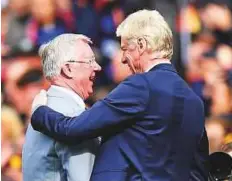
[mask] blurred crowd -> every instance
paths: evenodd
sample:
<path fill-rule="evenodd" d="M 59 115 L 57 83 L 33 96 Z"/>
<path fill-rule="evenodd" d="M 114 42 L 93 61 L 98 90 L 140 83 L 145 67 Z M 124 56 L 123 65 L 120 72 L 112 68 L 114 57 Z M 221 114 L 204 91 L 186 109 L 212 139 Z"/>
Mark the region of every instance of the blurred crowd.
<path fill-rule="evenodd" d="M 89 36 L 94 42 L 93 48 L 98 62 L 103 67 L 103 71 L 99 74 L 96 82 L 94 95 L 87 102 L 90 107 L 97 100 L 102 98 L 121 81 L 130 74 L 128 68 L 120 63 L 120 43 L 115 34 L 116 26 L 129 14 L 139 9 L 147 8 L 159 10 L 167 20 L 173 31 L 175 48 L 173 63 L 178 71 L 194 90 L 202 99 L 205 105 L 206 127 L 210 143 L 210 152 L 220 151 L 223 145 L 232 142 L 232 0 L 193 0 L 189 2 L 169 0 L 1 0 L 1 65 L 1 100 L 2 112 L 1 124 L 2 128 L 1 137 L 2 155 L 1 163 L 2 181 L 21 181 L 21 153 L 26 129 L 30 119 L 31 104 L 34 97 L 41 89 L 49 88 L 48 82 L 44 79 L 37 51 L 40 45 L 63 33 L 80 33 Z M 226 149 L 230 148 L 229 144 Z"/>
<path fill-rule="evenodd" d="M 210 153 L 221 150 L 222 145 L 231 143 L 227 146 L 231 148 L 232 136 L 232 1 L 220 0 L 214 0 L 208 1 L 193 1 L 181 11 L 181 16 L 184 17 L 181 21 L 186 20 L 182 24 L 182 30 L 184 33 L 189 32 L 189 37 L 191 43 L 186 47 L 186 58 L 182 60 L 185 67 L 185 79 L 196 93 L 201 97 L 204 102 L 206 121 L 206 128 L 209 140 Z M 184 43 L 188 42 L 188 38 L 183 38 L 185 39 Z"/>

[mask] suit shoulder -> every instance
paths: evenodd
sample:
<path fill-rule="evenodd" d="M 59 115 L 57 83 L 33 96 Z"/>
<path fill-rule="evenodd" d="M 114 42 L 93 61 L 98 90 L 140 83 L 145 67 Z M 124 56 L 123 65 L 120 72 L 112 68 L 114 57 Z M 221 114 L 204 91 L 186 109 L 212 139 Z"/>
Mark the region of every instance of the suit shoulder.
<path fill-rule="evenodd" d="M 62 98 L 58 97 L 59 98 L 55 97 L 49 97 L 48 100 L 48 107 L 52 108 L 54 110 L 63 114 L 67 116 L 73 116 L 78 115 L 78 112 L 82 112 L 84 109 L 82 107 L 75 103 L 75 101 L 68 97 L 65 98 L 61 97 Z"/>
<path fill-rule="evenodd" d="M 145 74 L 136 74 L 132 75 L 127 78 L 123 81 L 124 83 L 129 82 L 133 82 L 133 84 L 147 84 L 148 83 L 145 77 Z"/>
<path fill-rule="evenodd" d="M 142 74 L 136 74 L 130 76 L 123 81 L 114 89 L 108 94 L 107 98 L 113 98 L 122 99 L 122 97 L 132 97 L 137 98 L 137 100 L 141 98 L 142 99 L 148 99 L 148 98 L 150 95 L 150 91 L 148 85 L 148 84 Z"/>
<path fill-rule="evenodd" d="M 144 74 L 137 74 L 130 76 L 121 83 L 122 88 L 123 87 L 127 87 L 129 89 L 127 90 L 133 91 L 138 90 L 136 91 L 143 92 L 150 92 L 150 87 L 148 82 Z"/>

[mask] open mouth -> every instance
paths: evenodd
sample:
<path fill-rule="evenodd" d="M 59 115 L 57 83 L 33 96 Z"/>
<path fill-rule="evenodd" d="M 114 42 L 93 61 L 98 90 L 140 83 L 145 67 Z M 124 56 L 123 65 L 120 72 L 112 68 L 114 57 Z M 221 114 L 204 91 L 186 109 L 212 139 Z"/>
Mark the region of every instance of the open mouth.
<path fill-rule="evenodd" d="M 96 78 L 95 75 L 91 75 L 93 76 L 90 76 L 89 80 L 93 82 L 94 82 Z"/>

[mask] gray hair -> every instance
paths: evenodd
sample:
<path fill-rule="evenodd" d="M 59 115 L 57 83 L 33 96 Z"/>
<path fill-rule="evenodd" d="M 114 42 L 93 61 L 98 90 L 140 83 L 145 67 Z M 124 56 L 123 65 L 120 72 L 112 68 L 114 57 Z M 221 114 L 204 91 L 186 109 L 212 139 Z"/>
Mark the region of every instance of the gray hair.
<path fill-rule="evenodd" d="M 144 9 L 131 14 L 117 27 L 116 35 L 119 37 L 130 39 L 144 37 L 148 43 L 149 43 L 150 48 L 148 48 L 152 51 L 159 52 L 160 56 L 155 58 L 166 58 L 171 59 L 173 52 L 173 41 L 172 32 L 168 25 L 161 14 L 158 11 L 154 10 L 148 10 Z"/>
<path fill-rule="evenodd" d="M 86 43 L 92 43 L 90 39 L 87 36 L 79 34 L 62 34 L 47 43 L 43 44 L 39 49 L 39 56 L 41 57 L 42 61 L 43 70 L 44 74 L 47 79 L 50 79 L 55 76 L 59 75 L 61 70 L 61 66 L 66 62 L 70 60 L 75 60 L 77 57 L 77 41 L 82 41 Z"/>

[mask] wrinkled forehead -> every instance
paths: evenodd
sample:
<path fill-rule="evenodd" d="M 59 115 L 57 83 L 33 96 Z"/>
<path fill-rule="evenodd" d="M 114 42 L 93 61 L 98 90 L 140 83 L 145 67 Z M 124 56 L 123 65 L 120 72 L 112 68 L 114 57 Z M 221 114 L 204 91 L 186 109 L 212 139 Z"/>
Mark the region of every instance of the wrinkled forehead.
<path fill-rule="evenodd" d="M 89 57 L 93 57 L 95 56 L 93 51 L 91 47 L 87 42 L 81 41 L 77 41 L 77 56 L 81 58 Z"/>
<path fill-rule="evenodd" d="M 129 44 L 129 39 L 127 38 L 122 37 L 121 40 L 121 47 L 126 46 Z"/>
<path fill-rule="evenodd" d="M 130 48 L 134 48 L 135 43 L 136 45 L 135 41 L 136 43 L 136 38 L 121 38 L 121 49 Z"/>

